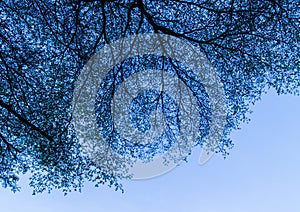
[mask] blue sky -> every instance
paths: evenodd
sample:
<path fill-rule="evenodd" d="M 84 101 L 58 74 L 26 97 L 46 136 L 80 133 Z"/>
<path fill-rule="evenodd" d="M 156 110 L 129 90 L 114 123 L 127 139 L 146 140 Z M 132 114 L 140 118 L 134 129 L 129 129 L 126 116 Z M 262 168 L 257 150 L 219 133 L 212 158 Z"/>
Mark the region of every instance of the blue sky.
<path fill-rule="evenodd" d="M 50 194 L 43 194 L 32 196 L 30 188 L 26 185 L 27 181 L 25 177 L 21 180 L 22 191 L 14 194 L 8 190 L 0 188 L 0 195 L 1 211 L 46 212 L 70 211 L 74 212 L 89 211 L 124 211 L 137 212 L 170 211 L 179 212 L 183 211 L 228 212 L 260 212 L 270 211 L 274 212 L 291 211 L 300 211 L 300 124 L 300 97 L 289 95 L 278 96 L 271 90 L 268 94 L 263 95 L 262 100 L 252 107 L 253 112 L 250 116 L 251 120 L 250 124 L 243 124 L 241 130 L 233 132 L 231 137 L 234 141 L 235 145 L 228 158 L 224 160 L 221 155 L 214 156 L 209 162 L 202 166 L 197 165 L 200 149 L 195 149 L 188 163 L 184 163 L 172 171 L 162 176 L 148 180 L 132 181 L 124 181 L 125 194 L 106 187 L 94 188 L 91 184 L 87 184 L 81 193 L 73 192 L 64 197 L 61 192 L 55 191 Z"/>

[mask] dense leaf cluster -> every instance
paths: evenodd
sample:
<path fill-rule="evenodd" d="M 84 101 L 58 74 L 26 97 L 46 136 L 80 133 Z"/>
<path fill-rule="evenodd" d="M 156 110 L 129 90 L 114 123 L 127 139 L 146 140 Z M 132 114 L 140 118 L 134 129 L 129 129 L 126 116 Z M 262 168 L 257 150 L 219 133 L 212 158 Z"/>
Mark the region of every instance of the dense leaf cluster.
<path fill-rule="evenodd" d="M 31 0 L 5 0 L 0 2 L 0 154 L 0 181 L 4 187 L 10 187 L 14 191 L 18 190 L 17 181 L 22 173 L 31 172 L 31 185 L 36 193 L 57 188 L 65 192 L 82 188 L 84 181 L 93 181 L 97 185 L 105 183 L 120 188 L 117 177 L 104 172 L 100 169 L 82 153 L 72 126 L 72 95 L 76 80 L 82 68 L 91 56 L 106 44 L 126 36 L 141 33 L 164 33 L 183 39 L 201 50 L 213 64 L 223 83 L 227 101 L 228 113 L 224 140 L 216 150 L 225 154 L 232 144 L 228 137 L 230 130 L 238 128 L 239 123 L 246 120 L 246 114 L 249 110 L 249 105 L 258 100 L 263 92 L 270 88 L 275 88 L 279 94 L 289 93 L 298 94 L 300 82 L 300 4 L 298 0 L 268 0 L 264 1 L 252 0 L 137 0 L 119 1 L 47 0 L 43 1 Z M 171 69 L 182 68 L 176 61 L 168 60 L 165 65 Z M 128 61 L 124 69 L 128 68 Z M 115 68 L 121 69 L 122 65 Z"/>

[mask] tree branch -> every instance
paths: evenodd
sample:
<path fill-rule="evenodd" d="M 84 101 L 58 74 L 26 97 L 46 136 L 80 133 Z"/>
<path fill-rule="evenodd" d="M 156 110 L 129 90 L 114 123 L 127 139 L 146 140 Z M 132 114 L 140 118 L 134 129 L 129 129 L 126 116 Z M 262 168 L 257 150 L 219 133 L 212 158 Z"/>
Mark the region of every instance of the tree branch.
<path fill-rule="evenodd" d="M 5 139 L 5 138 L 0 132 L 0 137 L 1 139 L 6 145 L 8 149 L 8 150 L 12 149 L 16 152 L 20 153 L 22 151 L 20 150 L 15 147 Z"/>
<path fill-rule="evenodd" d="M 1 100 L 0 101 L 0 106 L 4 108 L 16 117 L 24 124 L 28 126 L 33 130 L 36 131 L 44 137 L 50 141 L 54 141 L 52 140 L 54 139 L 45 132 L 35 125 L 29 121 L 25 118 L 12 108 L 12 107 Z"/>

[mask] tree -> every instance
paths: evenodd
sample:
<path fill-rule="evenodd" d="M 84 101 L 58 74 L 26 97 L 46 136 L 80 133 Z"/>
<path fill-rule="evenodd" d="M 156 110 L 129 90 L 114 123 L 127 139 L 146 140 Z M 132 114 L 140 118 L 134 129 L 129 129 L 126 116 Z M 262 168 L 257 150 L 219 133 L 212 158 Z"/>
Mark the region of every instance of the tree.
<path fill-rule="evenodd" d="M 104 45 L 133 34 L 150 33 L 168 34 L 184 40 L 201 50 L 213 64 L 224 86 L 228 111 L 224 138 L 216 150 L 226 155 L 233 144 L 228 138 L 230 131 L 237 128 L 241 122 L 246 121 L 250 105 L 260 99 L 261 94 L 270 88 L 275 88 L 279 94 L 291 93 L 299 95 L 300 75 L 300 53 L 299 49 L 300 31 L 300 5 L 299 1 L 275 0 L 258 1 L 254 0 L 219 0 L 183 1 L 179 0 L 161 1 L 152 0 L 102 1 L 67 1 L 5 0 L 0 3 L 0 43 L 0 83 L 0 151 L 1 155 L 0 170 L 0 178 L 4 187 L 9 187 L 14 191 L 19 189 L 17 182 L 21 173 L 32 172 L 30 184 L 36 192 L 54 189 L 61 189 L 65 192 L 80 189 L 85 181 L 93 181 L 96 185 L 107 184 L 117 189 L 122 188 L 118 180 L 119 176 L 108 173 L 101 169 L 83 153 L 75 134 L 72 122 L 72 95 L 76 80 L 85 64 L 93 54 L 100 50 Z M 170 59 L 148 57 L 138 59 L 140 63 L 161 59 L 169 69 L 184 69 L 181 65 Z M 128 70 L 128 67 L 135 67 L 133 59 L 118 65 L 114 70 Z M 209 114 L 204 113 L 204 120 L 209 121 Z M 207 112 L 205 107 L 206 101 L 202 110 Z M 208 132 L 203 130 L 203 136 Z"/>

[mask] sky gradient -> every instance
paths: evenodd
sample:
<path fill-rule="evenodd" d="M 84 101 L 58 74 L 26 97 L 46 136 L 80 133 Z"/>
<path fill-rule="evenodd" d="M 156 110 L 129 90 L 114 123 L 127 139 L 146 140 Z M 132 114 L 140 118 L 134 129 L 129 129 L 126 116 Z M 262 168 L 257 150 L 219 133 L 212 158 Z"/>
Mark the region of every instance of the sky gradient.
<path fill-rule="evenodd" d="M 262 96 L 262 100 L 252 107 L 253 112 L 250 123 L 241 125 L 241 130 L 233 132 L 231 136 L 234 142 L 235 146 L 230 152 L 229 156 L 224 160 L 221 155 L 215 155 L 209 162 L 202 166 L 197 165 L 200 149 L 195 149 L 188 161 L 167 174 L 149 180 L 131 181 L 123 181 L 125 193 L 117 192 L 105 186 L 96 189 L 88 182 L 81 193 L 73 192 L 65 196 L 60 192 L 54 191 L 50 194 L 45 193 L 33 196 L 31 189 L 27 186 L 28 182 L 25 176 L 21 181 L 22 191 L 14 194 L 9 190 L 0 188 L 0 195 L 1 211 L 50 212 L 70 211 L 74 212 L 89 211 L 119 211 L 142 212 L 165 211 L 184 212 L 188 211 L 223 212 L 265 212 L 300 211 L 300 124 L 300 97 L 289 95 L 277 96 L 273 90 Z"/>

